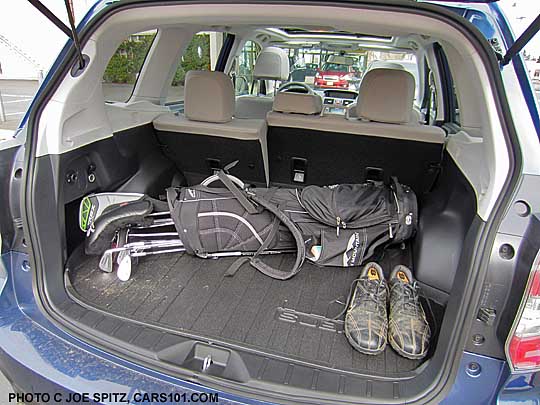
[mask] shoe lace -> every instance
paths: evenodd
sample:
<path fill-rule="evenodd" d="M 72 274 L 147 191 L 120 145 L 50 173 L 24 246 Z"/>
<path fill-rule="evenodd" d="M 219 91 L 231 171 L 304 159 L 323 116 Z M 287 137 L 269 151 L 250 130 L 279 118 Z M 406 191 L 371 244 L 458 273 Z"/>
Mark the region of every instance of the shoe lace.
<path fill-rule="evenodd" d="M 420 310 L 421 306 L 418 293 L 419 287 L 416 281 L 412 283 L 395 282 L 391 287 L 391 297 L 399 297 L 393 299 L 391 303 L 393 310 L 397 310 L 401 313 L 414 316 L 418 316 L 422 315 Z M 394 294 L 395 289 L 397 293 Z"/>
<path fill-rule="evenodd" d="M 372 280 L 366 277 L 360 277 L 353 280 L 350 286 L 344 309 L 339 314 L 332 318 L 334 320 L 342 317 L 350 308 L 352 309 L 357 303 L 369 301 L 377 305 L 380 304 L 382 296 L 386 290 L 386 285 L 382 281 Z M 360 288 L 360 293 L 356 295 L 354 304 L 351 302 L 356 288 Z"/>

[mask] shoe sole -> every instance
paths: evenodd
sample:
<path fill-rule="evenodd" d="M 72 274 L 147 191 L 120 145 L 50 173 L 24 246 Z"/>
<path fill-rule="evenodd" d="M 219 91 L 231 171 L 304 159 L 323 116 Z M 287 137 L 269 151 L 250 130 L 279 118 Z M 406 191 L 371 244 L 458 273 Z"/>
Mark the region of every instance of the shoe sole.
<path fill-rule="evenodd" d="M 371 350 L 364 348 L 363 348 L 356 343 L 352 338 L 351 339 L 348 332 L 346 328 L 345 331 L 345 335 L 350 345 L 356 350 L 363 354 L 370 355 L 377 355 L 383 353 L 386 348 L 387 344 L 385 341 L 385 343 L 382 347 L 381 349 L 373 350 L 375 351 Z"/>
<path fill-rule="evenodd" d="M 427 352 L 427 351 L 421 354 L 414 355 L 403 351 L 391 337 L 389 337 L 388 340 L 391 347 L 401 356 L 411 360 L 418 360 L 422 359 L 426 356 Z"/>

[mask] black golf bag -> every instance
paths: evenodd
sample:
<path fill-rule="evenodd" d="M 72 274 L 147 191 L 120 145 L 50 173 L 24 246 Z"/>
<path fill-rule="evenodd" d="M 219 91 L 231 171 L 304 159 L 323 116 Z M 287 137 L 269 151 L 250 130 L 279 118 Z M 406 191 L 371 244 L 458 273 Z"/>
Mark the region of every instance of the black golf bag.
<path fill-rule="evenodd" d="M 417 202 L 414 192 L 393 178 L 390 184 L 370 182 L 362 184 L 346 184 L 323 187 L 309 186 L 302 189 L 270 188 L 248 188 L 239 180 L 223 171 L 197 186 L 167 189 L 167 204 L 140 194 L 107 193 L 88 196 L 81 202 L 80 221 L 81 229 L 87 232 L 85 252 L 91 255 L 101 255 L 100 268 L 109 273 L 124 260 L 125 278 L 129 277 L 131 266 L 129 259 L 154 254 L 185 252 L 202 258 L 232 256 L 241 256 L 228 270 L 227 275 L 232 275 L 246 261 L 263 273 L 276 279 L 287 279 L 296 274 L 306 258 L 317 265 L 343 267 L 358 266 L 371 257 L 378 248 L 404 241 L 413 235 L 417 226 Z M 296 253 L 296 260 L 291 269 L 273 268 L 261 259 L 264 254 Z M 208 187 L 215 180 L 221 181 L 225 187 L 220 188 Z"/>
<path fill-rule="evenodd" d="M 394 179 L 389 185 L 381 183 L 349 184 L 324 187 L 308 186 L 302 190 L 278 188 L 255 188 L 241 189 L 222 172 L 219 176 L 226 188 L 212 188 L 200 185 L 191 187 L 171 188 L 167 192 L 171 216 L 187 252 L 205 258 L 218 252 L 235 254 L 243 251 L 245 256 L 250 256 L 250 264 L 265 274 L 278 279 L 288 279 L 298 272 L 305 258 L 319 265 L 348 267 L 359 265 L 372 256 L 378 247 L 404 241 L 414 234 L 417 224 L 417 202 L 414 192 Z M 261 260 L 260 254 L 296 252 L 296 261 L 291 269 L 272 268 Z M 229 269 L 228 274 L 233 274 L 247 259 L 243 257 Z"/>

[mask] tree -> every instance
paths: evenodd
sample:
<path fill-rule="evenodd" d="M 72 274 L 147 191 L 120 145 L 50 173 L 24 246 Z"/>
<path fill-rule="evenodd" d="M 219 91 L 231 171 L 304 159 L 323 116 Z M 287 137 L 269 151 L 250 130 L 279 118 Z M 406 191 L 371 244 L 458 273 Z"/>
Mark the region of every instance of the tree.
<path fill-rule="evenodd" d="M 151 34 L 138 34 L 130 36 L 128 39 L 122 42 L 115 53 L 111 58 L 104 73 L 103 81 L 110 83 L 119 83 L 134 84 L 150 47 L 155 37 L 155 33 Z"/>
<path fill-rule="evenodd" d="M 186 72 L 193 70 L 210 70 L 210 38 L 209 34 L 197 34 L 191 40 L 183 54 L 182 59 L 175 73 L 172 84 L 174 86 L 182 85 L 184 84 Z"/>

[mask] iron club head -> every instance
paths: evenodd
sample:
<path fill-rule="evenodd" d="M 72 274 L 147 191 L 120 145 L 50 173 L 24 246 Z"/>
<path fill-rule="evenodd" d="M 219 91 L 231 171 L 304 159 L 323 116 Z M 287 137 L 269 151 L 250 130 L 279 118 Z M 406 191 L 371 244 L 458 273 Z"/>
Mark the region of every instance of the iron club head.
<path fill-rule="evenodd" d="M 101 257 L 99 264 L 99 268 L 103 271 L 109 273 L 113 272 L 113 253 L 109 251 L 105 251 Z"/>
<path fill-rule="evenodd" d="M 130 254 L 126 254 L 122 259 L 118 267 L 117 276 L 121 281 L 128 281 L 131 275 L 132 269 L 132 262 Z"/>

